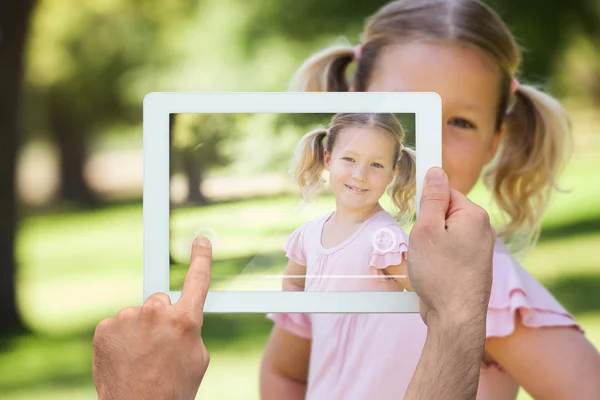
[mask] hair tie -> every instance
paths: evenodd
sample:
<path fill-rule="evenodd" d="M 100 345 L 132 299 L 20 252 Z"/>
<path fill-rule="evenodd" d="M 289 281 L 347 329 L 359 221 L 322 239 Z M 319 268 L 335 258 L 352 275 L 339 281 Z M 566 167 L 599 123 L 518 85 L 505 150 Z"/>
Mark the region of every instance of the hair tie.
<path fill-rule="evenodd" d="M 360 44 L 359 44 L 355 46 L 353 50 L 353 61 L 357 61 L 357 63 L 360 59 L 362 51 L 362 48 Z"/>
<path fill-rule="evenodd" d="M 517 78 L 513 78 L 512 83 L 511 89 L 511 93 L 513 93 L 513 94 L 519 89 L 520 85 L 520 83 Z"/>
<path fill-rule="evenodd" d="M 331 128 L 327 128 L 326 131 L 326 136 L 328 137 L 330 136 Z"/>

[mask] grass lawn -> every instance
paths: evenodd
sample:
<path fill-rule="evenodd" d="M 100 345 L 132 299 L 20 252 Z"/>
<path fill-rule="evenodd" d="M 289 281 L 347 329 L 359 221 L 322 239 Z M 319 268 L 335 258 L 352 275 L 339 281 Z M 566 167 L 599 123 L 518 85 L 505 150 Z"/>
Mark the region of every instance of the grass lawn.
<path fill-rule="evenodd" d="M 20 266 L 18 277 L 19 297 L 23 315 L 37 334 L 0 341 L 0 392 L 5 400 L 30 399 L 89 399 L 95 396 L 91 375 L 91 339 L 96 323 L 102 318 L 113 315 L 124 306 L 142 303 L 142 210 L 140 205 L 126 205 L 96 211 L 41 215 L 24 219 L 21 223 L 18 240 L 18 255 Z M 569 310 L 576 314 L 595 346 L 600 347 L 600 268 L 597 250 L 600 246 L 600 188 L 596 183 L 597 162 L 591 157 L 581 157 L 573 162 L 563 180 L 573 192 L 555 198 L 544 224 L 544 232 L 538 245 L 523 262 L 526 268 L 546 285 Z M 229 277 L 243 269 L 250 276 L 280 269 L 285 261 L 280 250 L 283 240 L 293 229 L 308 218 L 328 212 L 331 202 L 327 199 L 298 213 L 298 199 L 287 197 L 219 204 L 201 209 L 181 209 L 174 213 L 173 234 L 173 253 L 185 264 L 187 244 L 200 228 L 215 233 L 215 288 L 224 288 Z M 270 322 L 262 315 L 208 315 L 204 337 L 212 356 L 212 363 L 201 389 L 199 399 L 257 399 L 257 380 L 260 355 L 270 328 Z M 171 285 L 176 290 L 186 269 L 174 267 Z M 485 193 L 478 188 L 472 197 L 481 204 L 488 202 Z M 240 284 L 259 284 L 258 280 L 247 279 Z"/>

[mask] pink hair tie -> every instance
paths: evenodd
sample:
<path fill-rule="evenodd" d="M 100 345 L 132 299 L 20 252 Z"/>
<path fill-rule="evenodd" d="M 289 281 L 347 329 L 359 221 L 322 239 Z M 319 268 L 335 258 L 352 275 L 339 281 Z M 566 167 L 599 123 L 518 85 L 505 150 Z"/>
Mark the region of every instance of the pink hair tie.
<path fill-rule="evenodd" d="M 328 137 L 330 136 L 331 128 L 327 128 L 326 132 L 326 136 Z"/>
<path fill-rule="evenodd" d="M 360 57 L 361 57 L 362 49 L 360 44 L 358 45 L 356 45 L 353 50 L 354 55 L 353 56 L 354 61 L 359 61 Z"/>
<path fill-rule="evenodd" d="M 511 91 L 513 94 L 519 89 L 520 85 L 520 83 L 517 78 L 513 78 L 511 89 Z"/>

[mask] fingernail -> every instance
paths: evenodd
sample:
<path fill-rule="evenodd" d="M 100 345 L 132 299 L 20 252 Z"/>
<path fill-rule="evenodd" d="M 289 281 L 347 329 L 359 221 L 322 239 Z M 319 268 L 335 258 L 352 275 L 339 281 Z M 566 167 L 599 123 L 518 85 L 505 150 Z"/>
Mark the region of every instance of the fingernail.
<path fill-rule="evenodd" d="M 202 236 L 195 238 L 194 244 L 199 246 L 203 246 L 207 247 L 210 246 L 210 243 L 209 239 L 203 236 Z"/>
<path fill-rule="evenodd" d="M 426 183 L 429 185 L 438 185 L 442 183 L 444 181 L 445 177 L 445 173 L 442 169 L 437 167 L 432 167 L 428 172 L 426 176 Z"/>

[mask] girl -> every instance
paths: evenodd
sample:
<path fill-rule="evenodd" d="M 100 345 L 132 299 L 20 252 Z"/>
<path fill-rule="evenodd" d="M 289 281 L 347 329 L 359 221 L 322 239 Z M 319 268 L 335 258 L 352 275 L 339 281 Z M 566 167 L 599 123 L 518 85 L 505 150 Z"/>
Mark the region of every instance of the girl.
<path fill-rule="evenodd" d="M 397 221 L 378 203 L 386 191 L 399 211 L 396 217 L 407 220 L 414 210 L 415 180 L 415 152 L 402 145 L 405 133 L 398 119 L 392 114 L 337 114 L 332 119 L 330 129 L 317 129 L 305 135 L 297 145 L 292 170 L 295 181 L 300 187 L 303 199 L 310 201 L 319 191 L 322 180 L 321 175 L 324 169 L 328 170 L 330 188 L 335 197 L 335 211 L 301 226 L 291 234 L 284 248 L 289 259 L 283 283 L 283 290 L 334 291 L 371 291 L 404 290 L 406 262 L 403 255 L 407 249 L 407 235 L 398 226 Z M 375 277 L 383 279 L 369 279 L 370 274 Z M 345 275 L 345 279 L 338 279 L 339 275 Z"/>
<path fill-rule="evenodd" d="M 513 252 L 526 249 L 534 243 L 555 180 L 568 155 L 569 123 L 564 110 L 556 100 L 531 86 L 519 84 L 516 75 L 520 62 L 520 52 L 509 30 L 489 7 L 476 0 L 399 0 L 388 4 L 370 18 L 357 48 L 339 46 L 321 51 L 307 60 L 294 77 L 295 90 L 322 91 L 434 91 L 441 96 L 443 103 L 443 164 L 453 188 L 467 195 L 488 166 L 483 177 L 501 211 L 507 216 L 507 224 L 498 231 L 500 237 L 494 253 L 494 278 L 487 319 L 487 342 L 480 377 L 478 399 L 515 399 L 520 385 L 535 399 L 600 399 L 600 357 L 571 316 L 550 293 L 519 265 L 505 244 L 509 245 Z M 261 374 L 262 399 L 401 399 L 416 367 L 426 336 L 426 329 L 419 315 L 325 315 L 279 314 L 271 317 L 276 323 L 265 352 Z M 355 61 L 356 69 L 351 85 L 345 78 L 346 68 Z M 458 314 L 454 320 L 457 324 L 468 324 Z"/>

